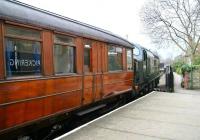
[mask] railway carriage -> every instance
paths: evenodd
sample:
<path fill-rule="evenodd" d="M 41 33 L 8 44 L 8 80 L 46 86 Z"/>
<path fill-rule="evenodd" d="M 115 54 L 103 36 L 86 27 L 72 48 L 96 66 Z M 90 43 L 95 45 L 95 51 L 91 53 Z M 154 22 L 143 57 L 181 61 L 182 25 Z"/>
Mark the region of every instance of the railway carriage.
<path fill-rule="evenodd" d="M 61 118 L 65 118 L 70 112 L 87 106 L 88 107 L 114 97 L 118 97 L 122 95 L 132 95 L 134 83 L 133 60 L 133 45 L 126 40 L 107 31 L 43 10 L 16 1 L 6 0 L 1 0 L 0 3 L 0 137 L 7 136 L 16 136 L 20 134 L 25 135 L 30 131 L 35 131 L 36 126 L 38 129 L 54 123 Z"/>

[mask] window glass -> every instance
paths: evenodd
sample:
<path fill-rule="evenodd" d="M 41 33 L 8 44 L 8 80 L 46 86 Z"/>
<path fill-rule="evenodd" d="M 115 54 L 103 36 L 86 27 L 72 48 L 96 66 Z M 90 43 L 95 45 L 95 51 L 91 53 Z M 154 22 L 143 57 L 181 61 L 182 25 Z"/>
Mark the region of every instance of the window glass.
<path fill-rule="evenodd" d="M 157 66 L 157 61 L 158 60 L 154 59 L 154 66 Z"/>
<path fill-rule="evenodd" d="M 74 73 L 75 73 L 75 60 L 74 62 L 75 54 L 74 56 L 75 52 L 75 51 L 74 47 L 58 45 L 54 45 L 54 61 L 55 73 L 57 74 Z"/>
<path fill-rule="evenodd" d="M 6 35 L 19 36 L 26 37 L 27 38 L 31 38 L 40 39 L 40 32 L 36 30 L 23 28 L 12 26 L 7 26 L 6 29 Z"/>
<path fill-rule="evenodd" d="M 108 49 L 108 67 L 109 71 L 122 70 L 123 66 L 122 68 L 122 48 L 113 46 L 109 46 Z"/>
<path fill-rule="evenodd" d="M 90 43 L 89 43 L 85 45 L 84 48 L 84 71 L 86 72 L 90 72 L 91 70 L 91 47 Z"/>
<path fill-rule="evenodd" d="M 126 53 L 127 57 L 127 70 L 133 70 L 132 63 L 132 53 L 131 49 L 127 49 Z"/>
<path fill-rule="evenodd" d="M 134 51 L 134 55 L 138 56 L 139 54 L 140 56 L 140 52 L 139 47 L 138 49 L 135 45 Z"/>
<path fill-rule="evenodd" d="M 74 43 L 74 38 L 72 37 L 61 35 L 55 35 L 54 40 L 55 43 L 62 43 L 67 44 L 65 43 L 73 45 Z"/>
<path fill-rule="evenodd" d="M 54 38 L 54 44 L 55 42 L 54 49 L 54 69 L 56 74 L 60 74 L 75 73 L 75 48 L 69 45 L 73 45 L 74 42 L 74 38 L 66 36 L 60 35 L 55 35 Z M 55 44 L 58 43 L 60 44 Z M 65 44 L 67 43 L 68 45 Z"/>
<path fill-rule="evenodd" d="M 40 43 L 41 42 L 24 40 L 7 38 L 5 39 L 6 49 L 6 72 L 8 77 L 15 76 L 20 76 L 35 75 L 39 75 L 41 72 L 41 50 Z"/>

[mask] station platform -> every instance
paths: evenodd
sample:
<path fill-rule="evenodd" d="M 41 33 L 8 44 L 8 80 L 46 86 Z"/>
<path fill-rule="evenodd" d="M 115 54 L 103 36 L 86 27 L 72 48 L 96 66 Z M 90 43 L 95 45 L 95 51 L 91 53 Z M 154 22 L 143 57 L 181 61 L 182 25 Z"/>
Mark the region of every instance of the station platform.
<path fill-rule="evenodd" d="M 187 93 L 183 94 L 179 93 L 171 93 L 157 92 L 155 91 L 147 95 L 113 111 L 99 118 L 65 134 L 55 139 L 56 140 L 134 140 L 160 140 L 164 139 L 169 140 L 200 140 L 200 93 Z"/>

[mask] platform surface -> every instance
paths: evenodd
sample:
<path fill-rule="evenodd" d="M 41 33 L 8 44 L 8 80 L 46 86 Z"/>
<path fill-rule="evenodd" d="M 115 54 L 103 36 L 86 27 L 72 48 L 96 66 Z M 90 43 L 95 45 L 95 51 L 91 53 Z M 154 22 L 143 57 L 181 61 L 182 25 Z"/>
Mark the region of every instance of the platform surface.
<path fill-rule="evenodd" d="M 172 93 L 152 92 L 143 98 L 131 103 L 125 107 L 113 112 L 110 114 L 95 121 L 72 133 L 63 135 L 58 139 L 63 140 L 134 140 L 163 140 L 200 140 L 200 93 L 187 93 L 183 94 L 179 93 Z"/>

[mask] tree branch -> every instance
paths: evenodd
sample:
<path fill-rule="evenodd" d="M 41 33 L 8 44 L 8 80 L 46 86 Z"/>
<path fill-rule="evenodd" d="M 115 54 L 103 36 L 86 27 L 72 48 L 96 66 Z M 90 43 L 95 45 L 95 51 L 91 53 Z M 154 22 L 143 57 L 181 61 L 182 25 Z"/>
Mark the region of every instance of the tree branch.
<path fill-rule="evenodd" d="M 182 48 L 180 44 L 176 41 L 172 35 L 172 34 L 168 25 L 164 22 L 164 24 L 165 24 L 170 36 L 172 40 L 182 51 L 186 53 L 186 50 Z"/>
<path fill-rule="evenodd" d="M 154 1 L 148 4 L 150 5 L 146 5 L 143 10 L 145 11 L 144 13 L 143 20 L 145 24 L 147 31 L 151 37 L 154 41 L 155 42 L 163 43 L 163 47 L 167 42 L 171 43 L 169 42 L 175 43 L 176 46 L 186 53 L 189 51 L 195 53 L 197 48 L 200 46 L 200 13 L 200 0 L 152 0 Z"/>
<path fill-rule="evenodd" d="M 200 40 L 200 36 L 199 36 L 196 44 L 192 53 L 195 54 L 196 50 L 199 45 Z"/>

